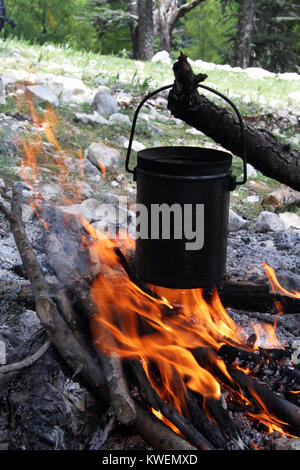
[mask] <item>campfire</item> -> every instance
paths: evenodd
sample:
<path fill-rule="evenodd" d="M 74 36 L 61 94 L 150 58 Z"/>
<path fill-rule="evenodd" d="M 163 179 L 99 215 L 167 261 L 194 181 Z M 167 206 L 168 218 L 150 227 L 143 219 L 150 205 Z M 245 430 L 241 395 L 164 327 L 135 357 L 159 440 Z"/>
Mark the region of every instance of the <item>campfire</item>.
<path fill-rule="evenodd" d="M 46 201 L 40 190 L 39 160 L 43 152 L 43 137 L 57 150 L 56 164 L 58 181 L 66 195 L 64 205 L 80 202 L 80 182 L 74 187 L 65 159 L 66 153 L 55 138 L 56 116 L 50 106 L 41 117 L 29 101 L 36 130 L 36 141 L 17 143 L 24 155 L 20 170 L 21 177 L 35 194 L 30 203 L 43 223 L 48 242 L 45 248 L 49 261 L 55 272 L 57 283 L 51 286 L 47 283 L 34 255 L 22 223 L 20 186 L 14 187 L 11 212 L 1 206 L 10 223 L 34 296 L 37 312 L 51 340 L 74 372 L 74 376 L 111 407 L 118 422 L 123 425 L 133 426 L 152 447 L 166 449 L 250 449 L 243 439 L 243 432 L 232 418 L 234 412 L 242 413 L 249 424 L 267 435 L 300 437 L 300 414 L 299 401 L 300 373 L 293 363 L 293 350 L 285 344 L 281 344 L 276 335 L 276 316 L 299 308 L 300 292 L 287 290 L 280 286 L 273 268 L 263 263 L 270 287 L 225 282 L 217 286 L 189 289 L 161 287 L 144 282 L 135 271 L 135 243 L 128 233 L 117 233 L 114 237 L 98 230 L 81 215 L 63 213 L 60 208 Z M 275 312 L 273 325 L 252 323 L 254 333 L 249 336 L 244 328 L 238 325 L 227 312 L 226 307 L 251 307 L 253 303 Z M 70 241 L 79 249 L 74 253 L 67 248 Z M 80 169 L 82 155 L 79 151 L 78 164 Z"/>

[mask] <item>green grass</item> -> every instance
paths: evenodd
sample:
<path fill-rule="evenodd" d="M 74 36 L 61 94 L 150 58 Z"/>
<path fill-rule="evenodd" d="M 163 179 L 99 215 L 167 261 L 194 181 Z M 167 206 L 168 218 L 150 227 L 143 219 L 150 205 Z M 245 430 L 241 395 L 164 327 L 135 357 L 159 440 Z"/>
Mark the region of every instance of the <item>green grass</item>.
<path fill-rule="evenodd" d="M 105 78 L 109 87 L 120 86 L 133 95 L 135 104 L 121 112 L 127 114 L 132 121 L 136 105 L 146 93 L 174 81 L 172 65 L 137 61 L 113 56 L 104 56 L 90 52 L 77 51 L 67 46 L 53 47 L 30 45 L 23 41 L 10 40 L 0 41 L 0 74 L 29 79 L 37 74 L 59 74 L 83 79 L 86 85 L 95 88 L 94 81 L 97 77 Z M 192 66 L 195 73 L 208 73 L 208 79 L 204 82 L 230 98 L 244 115 L 256 116 L 260 114 L 270 127 L 277 123 L 276 109 L 289 109 L 288 94 L 299 89 L 299 80 L 284 80 L 276 76 L 255 80 L 248 77 L 246 73 L 223 70 L 208 71 Z M 76 110 L 88 113 L 92 112 L 88 103 L 73 109 L 66 105 L 56 107 L 55 112 L 61 124 L 54 133 L 62 148 L 75 160 L 79 149 L 84 152 L 91 142 L 104 139 L 120 149 L 122 157 L 120 161 L 118 171 L 124 173 L 124 164 L 126 149 L 120 145 L 119 136 L 123 135 L 129 139 L 130 128 L 124 127 L 116 130 L 113 126 L 86 125 L 74 121 Z M 156 134 L 148 130 L 147 122 L 140 118 L 137 123 L 135 138 L 147 147 L 170 145 L 202 146 L 208 144 L 215 145 L 213 141 L 203 136 L 189 134 L 185 125 L 179 127 L 173 122 L 151 122 L 157 127 L 163 130 L 163 135 Z M 255 218 L 262 209 L 261 202 L 265 194 L 281 186 L 277 182 L 265 177 L 258 172 L 257 177 L 253 178 L 232 193 L 232 206 L 240 214 Z M 8 181 L 16 177 L 14 169 L 18 156 L 9 144 L 7 137 L 0 136 L 0 163 L 1 177 Z M 296 127 L 291 124 L 282 124 L 280 128 L 280 139 L 285 142 L 295 135 Z M 0 113 L 13 114 L 21 111 L 10 96 L 4 105 L 0 105 Z M 233 158 L 233 172 L 239 180 L 242 175 L 242 161 L 238 158 Z M 43 166 L 48 169 L 54 169 L 51 159 L 51 148 Z M 249 203 L 246 198 L 250 195 L 258 195 L 260 199 L 257 203 Z M 114 170 L 102 184 L 104 189 L 116 175 Z M 209 98 L 223 106 L 225 102 L 205 91 Z M 132 168 L 136 163 L 136 153 L 132 152 Z M 299 208 L 291 208 L 295 212 L 299 212 Z M 129 182 L 131 177 L 127 175 Z"/>

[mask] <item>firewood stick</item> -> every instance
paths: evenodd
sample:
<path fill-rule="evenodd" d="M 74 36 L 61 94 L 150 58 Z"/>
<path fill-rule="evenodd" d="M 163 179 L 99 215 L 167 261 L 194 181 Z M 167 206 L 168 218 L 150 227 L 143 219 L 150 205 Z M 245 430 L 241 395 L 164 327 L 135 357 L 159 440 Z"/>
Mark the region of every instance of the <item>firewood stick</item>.
<path fill-rule="evenodd" d="M 0 366 L 0 375 L 6 373 L 19 370 L 25 368 L 29 367 L 35 363 L 37 361 L 46 353 L 50 346 L 51 342 L 51 341 L 47 340 L 46 341 L 35 353 L 30 356 L 27 357 L 21 361 L 13 363 Z"/>
<path fill-rule="evenodd" d="M 270 290 L 270 286 L 266 283 L 241 282 L 225 280 L 218 287 L 218 292 L 222 303 L 224 307 L 229 307 L 244 311 L 251 311 L 265 313 L 277 313 L 278 311 L 275 306 L 275 301 L 281 302 L 282 307 L 282 311 L 284 314 L 293 313 L 300 313 L 300 300 L 283 294 L 273 294 Z"/>
<path fill-rule="evenodd" d="M 268 354 L 268 350 L 261 349 L 256 352 L 250 352 L 228 344 L 224 345 L 218 350 L 217 355 L 223 359 L 226 364 L 233 364 L 237 360 L 240 367 L 248 367 L 256 373 L 275 376 L 282 384 L 290 386 L 295 384 L 300 385 L 300 371 L 292 367 L 283 366 L 278 364 L 272 360 L 272 353 Z"/>
<path fill-rule="evenodd" d="M 230 444 L 221 431 L 218 426 L 210 421 L 200 405 L 198 400 L 192 391 L 188 390 L 188 394 L 186 398 L 186 402 L 189 415 L 188 416 L 191 421 L 196 428 L 208 438 L 217 449 L 221 450 L 230 449 Z"/>
<path fill-rule="evenodd" d="M 55 304 L 50 297 L 49 288 L 45 280 L 41 269 L 34 255 L 22 222 L 21 186 L 14 186 L 13 192 L 11 212 L 0 204 L 0 209 L 8 219 L 28 278 L 30 280 L 36 305 L 36 311 L 47 332 L 51 341 L 56 347 L 71 369 L 78 374 L 78 378 L 98 399 L 107 403 L 109 402 L 109 392 L 104 382 L 101 370 L 94 357 L 85 349 L 71 332 L 69 327 L 59 312 Z M 136 415 L 135 430 L 154 448 L 164 450 L 195 450 L 195 448 L 175 433 L 152 415 L 135 403 Z"/>
<path fill-rule="evenodd" d="M 136 413 L 134 403 L 129 393 L 122 369 L 121 359 L 114 353 L 110 353 L 110 348 L 116 349 L 117 344 L 111 332 L 98 321 L 91 317 L 91 330 L 94 338 L 93 341 L 95 347 L 98 351 L 98 358 L 104 373 L 104 378 L 110 394 L 110 404 L 114 414 L 119 424 L 128 425 L 126 426 L 133 424 L 136 418 Z"/>
<path fill-rule="evenodd" d="M 149 389 L 151 389 L 151 402 L 150 406 L 162 413 L 162 415 L 166 418 L 177 427 L 182 434 L 193 444 L 199 449 L 204 450 L 214 450 L 214 448 L 209 441 L 183 416 L 161 398 L 149 382 L 143 369 L 141 364 L 137 361 L 135 361 L 134 366 L 134 370 L 140 369 L 137 376 L 141 390 L 143 390 L 144 384 L 147 383 L 148 393 L 142 396 L 147 399 L 147 396 L 149 396 Z"/>
<path fill-rule="evenodd" d="M 300 437 L 300 407 L 297 406 L 272 392 L 255 380 L 250 377 L 240 370 L 229 368 L 229 372 L 232 378 L 241 386 L 242 390 L 258 404 L 262 402 L 271 414 L 286 424 L 282 424 L 283 429 L 299 437 Z"/>

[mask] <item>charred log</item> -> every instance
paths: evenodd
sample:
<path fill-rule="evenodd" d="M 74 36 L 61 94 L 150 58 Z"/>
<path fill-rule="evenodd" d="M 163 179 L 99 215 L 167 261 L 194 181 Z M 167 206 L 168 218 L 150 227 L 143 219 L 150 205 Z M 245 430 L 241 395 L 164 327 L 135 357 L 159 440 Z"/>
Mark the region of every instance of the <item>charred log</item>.
<path fill-rule="evenodd" d="M 230 368 L 228 369 L 231 376 L 240 386 L 246 395 L 251 399 L 261 408 L 262 404 L 270 413 L 281 421 L 283 427 L 287 432 L 291 432 L 295 435 L 300 436 L 300 408 L 276 394 L 272 392 L 258 382 L 239 370 Z"/>
<path fill-rule="evenodd" d="M 282 313 L 300 313 L 300 300 L 283 294 L 275 294 L 270 291 L 270 287 L 266 284 L 247 282 L 238 282 L 224 280 L 218 288 L 218 292 L 222 303 L 224 307 L 231 307 L 239 310 L 254 311 L 265 313 L 278 313 L 275 303 L 280 302 Z"/>
<path fill-rule="evenodd" d="M 169 94 L 168 101 L 168 108 L 174 117 L 182 120 L 193 127 L 201 131 L 235 155 L 243 158 L 243 149 L 240 126 L 237 118 L 225 110 L 219 107 L 198 92 L 197 87 L 199 83 L 205 76 L 200 77 L 194 74 L 186 56 L 182 54 L 174 65 L 175 84 Z M 255 128 L 249 124 L 245 124 L 245 131 L 247 146 L 247 161 L 265 175 L 291 187 L 296 190 L 300 191 L 300 154 L 295 150 L 291 150 L 289 146 L 281 143 L 269 131 Z"/>

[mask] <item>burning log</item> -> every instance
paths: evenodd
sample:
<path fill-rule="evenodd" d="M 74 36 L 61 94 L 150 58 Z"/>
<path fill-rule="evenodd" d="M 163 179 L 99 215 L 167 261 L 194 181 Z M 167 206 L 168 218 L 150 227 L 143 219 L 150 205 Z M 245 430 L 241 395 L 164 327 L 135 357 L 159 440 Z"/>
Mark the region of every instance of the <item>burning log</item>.
<path fill-rule="evenodd" d="M 240 370 L 231 368 L 230 367 L 229 372 L 232 378 L 241 386 L 242 390 L 258 404 L 260 408 L 266 410 L 282 422 L 283 428 L 297 436 L 300 436 L 300 408 L 276 394 L 272 392 L 258 382 L 253 379 Z"/>
<path fill-rule="evenodd" d="M 142 396 L 150 405 L 152 407 L 158 411 L 182 432 L 198 449 L 205 450 L 214 450 L 214 447 L 207 440 L 186 418 L 181 415 L 173 408 L 161 398 L 151 385 L 147 378 L 144 370 L 138 361 L 132 361 L 131 366 L 134 372 L 140 388 Z"/>
<path fill-rule="evenodd" d="M 186 57 L 182 53 L 178 60 L 173 67 L 175 78 L 175 84 L 168 97 L 168 108 L 174 116 L 201 131 L 228 150 L 239 156 L 243 157 L 243 150 L 241 143 L 240 127 L 236 118 L 207 99 L 197 91 L 197 85 L 207 77 L 203 74 L 195 75 Z M 291 150 L 289 146 L 281 143 L 270 132 L 260 129 L 255 129 L 252 125 L 246 124 L 245 129 L 247 144 L 247 161 L 265 175 L 285 184 L 298 191 L 300 187 L 300 177 L 299 166 L 300 154 L 295 150 Z"/>
<path fill-rule="evenodd" d="M 274 293 L 270 291 L 270 287 L 266 284 L 247 282 L 239 282 L 224 280 L 218 288 L 218 292 L 221 300 L 224 307 L 231 307 L 239 310 L 260 312 L 265 313 L 278 313 L 276 306 L 279 302 L 280 304 L 281 313 L 300 313 L 300 298 L 293 298 L 283 293 Z"/>
<path fill-rule="evenodd" d="M 300 385 L 300 371 L 293 367 L 289 367 L 280 365 L 272 358 L 279 355 L 277 349 L 272 355 L 272 350 L 269 352 L 268 350 L 260 349 L 254 352 L 248 351 L 227 344 L 224 345 L 218 350 L 217 355 L 223 359 L 228 364 L 232 364 L 234 363 L 243 368 L 248 368 L 256 374 L 273 376 L 283 384 L 286 385 Z"/>

